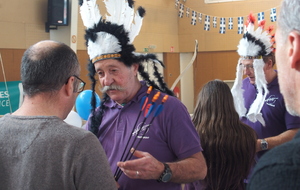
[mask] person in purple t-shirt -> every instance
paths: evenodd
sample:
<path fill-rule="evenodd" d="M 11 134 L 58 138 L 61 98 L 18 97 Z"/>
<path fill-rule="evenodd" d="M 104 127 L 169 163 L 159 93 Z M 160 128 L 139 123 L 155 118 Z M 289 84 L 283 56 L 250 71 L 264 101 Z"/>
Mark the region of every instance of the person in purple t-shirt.
<path fill-rule="evenodd" d="M 265 102 L 261 110 L 262 115 L 265 121 L 265 127 L 258 121 L 253 123 L 246 117 L 242 117 L 242 121 L 252 127 L 257 133 L 259 139 L 257 145 L 258 158 L 260 158 L 267 150 L 279 145 L 292 139 L 298 130 L 300 126 L 300 118 L 295 116 L 290 115 L 287 111 L 284 102 L 284 100 L 279 88 L 277 73 L 273 68 L 274 62 L 274 56 L 272 52 L 271 55 L 264 57 L 265 63 L 264 71 L 267 83 L 267 87 L 269 92 L 266 97 Z M 244 73 L 248 76 L 243 81 L 243 85 L 245 102 L 245 106 L 248 110 L 255 99 L 257 91 L 255 87 L 255 83 L 253 83 L 254 74 L 253 69 L 249 68 L 244 70 Z M 247 65 L 251 65 L 251 60 L 245 60 L 241 63 L 247 67 Z"/>
<path fill-rule="evenodd" d="M 134 38 L 139 32 L 145 11 L 141 6 L 134 15 L 133 6 L 133 1 L 120 0 L 120 5 L 110 1 L 105 1 L 106 7 L 110 14 L 105 21 L 99 13 L 96 1 L 84 1 L 80 2 L 80 10 L 84 25 L 87 27 L 85 38 L 90 59 L 89 66 L 89 75 L 92 81 L 92 90 L 95 91 L 96 81 L 94 77 L 97 75 L 104 95 L 100 106 L 96 108 L 95 96 L 92 96 L 92 113 L 88 120 L 86 127 L 98 137 L 107 155 L 113 173 L 120 189 L 133 190 L 139 189 L 174 190 L 181 190 L 181 183 L 186 183 L 202 179 L 206 176 L 207 169 L 199 138 L 186 107 L 174 96 L 172 91 L 168 89 L 156 65 L 162 64 L 154 54 L 137 54 L 132 43 Z M 144 67 L 143 62 L 149 62 L 153 67 L 155 80 L 150 79 L 148 71 Z M 120 13 L 124 23 L 117 22 Z M 138 74 L 145 80 L 139 81 Z M 111 12 L 112 8 L 121 12 Z M 144 103 L 148 97 L 148 102 L 144 108 Z M 134 24 L 130 19 L 134 19 Z"/>
<path fill-rule="evenodd" d="M 282 95 L 280 92 L 278 81 L 277 72 L 273 67 L 275 63 L 275 57 L 273 51 L 273 37 L 275 36 L 270 35 L 272 28 L 268 28 L 264 33 L 263 28 L 265 22 L 261 22 L 258 28 L 254 31 L 255 18 L 250 14 L 246 33 L 240 41 L 238 48 L 238 52 L 241 57 L 240 57 L 237 68 L 237 76 L 232 91 L 235 100 L 236 108 L 243 122 L 253 128 L 257 132 L 258 137 L 256 149 L 258 158 L 259 158 L 268 150 L 286 142 L 291 140 L 295 135 L 299 129 L 300 125 L 300 118 L 289 114 L 286 109 Z M 242 74 L 248 76 L 242 80 Z"/>

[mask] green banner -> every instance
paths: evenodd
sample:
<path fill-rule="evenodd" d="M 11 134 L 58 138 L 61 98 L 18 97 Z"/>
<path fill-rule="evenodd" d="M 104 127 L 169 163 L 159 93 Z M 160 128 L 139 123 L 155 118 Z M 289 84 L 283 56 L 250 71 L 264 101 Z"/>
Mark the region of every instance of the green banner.
<path fill-rule="evenodd" d="M 5 82 L 0 82 L 0 115 L 3 115 L 7 113 L 11 113 L 18 109 L 23 100 L 23 90 L 21 81 L 10 81 L 5 84 Z"/>

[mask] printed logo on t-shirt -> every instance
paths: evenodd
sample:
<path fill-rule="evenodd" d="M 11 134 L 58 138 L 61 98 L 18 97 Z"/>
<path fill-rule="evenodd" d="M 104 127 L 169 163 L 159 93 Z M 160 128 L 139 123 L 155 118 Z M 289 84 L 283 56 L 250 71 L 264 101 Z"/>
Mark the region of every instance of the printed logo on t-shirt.
<path fill-rule="evenodd" d="M 134 131 L 133 130 L 132 136 L 137 136 L 137 138 L 149 139 L 149 136 L 146 136 L 146 132 L 147 134 L 149 130 L 149 124 L 144 124 L 141 129 L 141 126 L 143 122 L 139 123 L 141 124 L 138 124 Z"/>
<path fill-rule="evenodd" d="M 279 98 L 274 95 L 270 95 L 267 99 L 266 97 L 265 103 L 266 101 L 266 104 L 270 106 L 275 107 L 276 100 L 279 100 L 277 99 Z"/>

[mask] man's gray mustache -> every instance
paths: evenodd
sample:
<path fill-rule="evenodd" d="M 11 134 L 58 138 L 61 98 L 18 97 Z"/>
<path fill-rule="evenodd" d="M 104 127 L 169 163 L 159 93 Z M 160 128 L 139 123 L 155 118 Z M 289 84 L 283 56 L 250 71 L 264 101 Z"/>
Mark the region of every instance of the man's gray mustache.
<path fill-rule="evenodd" d="M 117 90 L 121 91 L 124 89 L 121 87 L 116 85 L 112 85 L 110 86 L 104 86 L 101 90 L 102 93 L 105 93 L 109 90 Z"/>

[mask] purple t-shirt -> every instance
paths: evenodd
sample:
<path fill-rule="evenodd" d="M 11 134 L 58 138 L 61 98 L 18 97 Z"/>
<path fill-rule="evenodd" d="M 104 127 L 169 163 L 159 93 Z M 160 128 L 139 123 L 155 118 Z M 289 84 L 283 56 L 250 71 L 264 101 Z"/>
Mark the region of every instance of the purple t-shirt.
<path fill-rule="evenodd" d="M 192 122 L 189 114 L 186 108 L 177 98 L 169 96 L 168 100 L 164 103 L 163 110 L 158 116 L 153 119 L 153 113 L 147 118 L 143 126 L 141 134 L 146 133 L 138 147 L 137 150 L 148 152 L 158 160 L 162 162 L 171 162 L 186 158 L 202 150 L 199 137 Z M 114 174 L 117 168 L 117 162 L 120 161 L 122 154 L 129 138 L 132 132 L 131 141 L 138 136 L 136 143 L 143 135 L 137 135 L 138 130 L 143 122 L 144 118 L 143 114 L 138 121 L 133 133 L 132 130 L 141 109 L 140 102 L 145 95 L 148 88 L 143 82 L 142 87 L 138 92 L 134 98 L 123 107 L 111 100 L 105 103 L 106 107 L 100 128 L 99 128 L 102 132 L 99 139 L 107 155 L 113 174 Z M 123 173 L 118 181 L 121 187 L 119 188 L 128 190 L 133 189 L 165 190 L 172 189 L 172 190 L 181 189 L 181 185 L 174 183 L 160 183 L 155 180 L 148 180 L 130 179 L 125 175 Z M 162 93 L 156 102 L 157 107 L 161 103 L 162 98 L 166 94 Z M 149 96 L 149 102 L 151 102 L 156 90 L 153 90 Z M 148 126 L 151 121 L 153 121 L 148 130 L 144 127 Z M 89 127 L 89 123 L 88 121 L 87 127 Z"/>
<path fill-rule="evenodd" d="M 269 92 L 266 97 L 265 102 L 262 108 L 261 112 L 263 117 L 265 121 L 265 128 L 261 123 L 257 122 L 254 123 L 250 121 L 245 117 L 241 119 L 244 123 L 250 126 L 255 130 L 257 134 L 259 139 L 276 136 L 290 129 L 296 128 L 300 128 L 300 118 L 289 114 L 286 109 L 283 97 L 279 89 L 278 78 L 276 77 L 272 82 L 267 85 Z M 248 110 L 256 97 L 256 90 L 254 85 L 250 84 L 249 78 L 243 79 L 243 84 L 245 104 L 246 109 Z M 267 151 L 260 151 L 257 156 L 260 157 Z"/>

